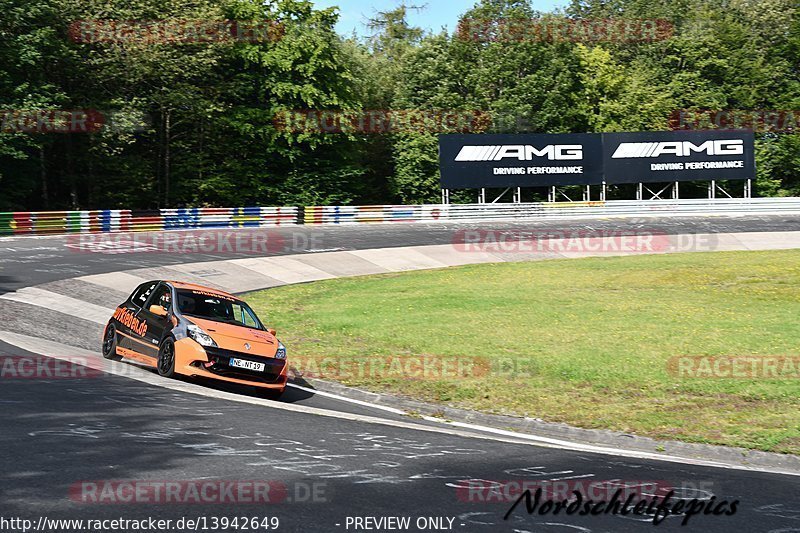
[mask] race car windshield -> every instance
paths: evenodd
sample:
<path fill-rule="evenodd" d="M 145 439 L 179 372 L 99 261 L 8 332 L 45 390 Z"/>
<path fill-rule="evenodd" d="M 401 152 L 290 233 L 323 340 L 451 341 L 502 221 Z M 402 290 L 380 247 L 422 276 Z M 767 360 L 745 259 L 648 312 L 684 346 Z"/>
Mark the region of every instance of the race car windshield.
<path fill-rule="evenodd" d="M 207 294 L 194 291 L 178 291 L 178 306 L 181 313 L 189 316 L 261 330 L 265 329 L 253 310 L 244 302 L 219 295 Z"/>

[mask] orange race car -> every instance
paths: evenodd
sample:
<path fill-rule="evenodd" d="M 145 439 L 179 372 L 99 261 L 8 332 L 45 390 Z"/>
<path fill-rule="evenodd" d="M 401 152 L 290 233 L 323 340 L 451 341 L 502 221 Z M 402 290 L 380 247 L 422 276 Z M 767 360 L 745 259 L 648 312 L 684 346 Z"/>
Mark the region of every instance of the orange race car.
<path fill-rule="evenodd" d="M 277 398 L 285 391 L 288 369 L 286 348 L 275 336 L 275 330 L 265 328 L 253 310 L 242 300 L 225 292 L 197 285 L 170 281 L 153 281 L 138 286 L 126 301 L 119 306 L 103 332 L 102 355 L 108 359 L 128 358 L 156 368 L 160 376 L 171 377 L 176 374 L 207 378 L 256 387 L 270 397 Z"/>

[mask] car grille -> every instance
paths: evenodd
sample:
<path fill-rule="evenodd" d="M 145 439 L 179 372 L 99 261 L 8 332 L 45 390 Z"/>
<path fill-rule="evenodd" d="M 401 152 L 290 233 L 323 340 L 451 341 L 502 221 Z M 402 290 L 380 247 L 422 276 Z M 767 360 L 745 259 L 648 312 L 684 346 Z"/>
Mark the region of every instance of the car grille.
<path fill-rule="evenodd" d="M 205 350 L 209 356 L 209 360 L 215 364 L 205 369 L 220 376 L 252 381 L 261 381 L 267 383 L 278 381 L 286 365 L 286 361 L 272 358 L 256 356 L 250 354 L 206 347 Z M 231 358 L 263 363 L 265 364 L 265 370 L 261 372 L 246 369 L 232 368 L 229 363 Z"/>

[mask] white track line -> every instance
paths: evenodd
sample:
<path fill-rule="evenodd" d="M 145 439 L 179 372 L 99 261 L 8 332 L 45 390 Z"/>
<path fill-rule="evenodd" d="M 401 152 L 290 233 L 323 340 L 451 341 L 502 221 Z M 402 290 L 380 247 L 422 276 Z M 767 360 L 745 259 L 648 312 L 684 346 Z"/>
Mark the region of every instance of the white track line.
<path fill-rule="evenodd" d="M 108 374 L 133 379 L 147 384 L 185 393 L 255 405 L 286 411 L 426 432 L 522 445 L 528 445 L 555 449 L 685 464 L 708 467 L 799 476 L 798 472 L 752 467 L 678 457 L 639 451 L 580 444 L 458 422 L 451 422 L 432 417 L 422 417 L 428 421 L 442 424 L 446 427 L 428 426 L 414 423 L 265 400 L 206 388 L 196 384 L 167 379 L 142 368 L 123 363 L 106 361 L 97 353 L 55 342 L 10 332 L 0 331 L 0 340 L 39 355 L 74 362 L 76 357 L 87 358 L 87 367 L 103 369 Z M 298 389 L 345 402 L 376 408 L 401 414 L 408 414 L 402 411 L 298 386 L 293 386 Z"/>
<path fill-rule="evenodd" d="M 299 390 L 310 393 L 314 395 L 325 397 L 352 404 L 400 415 L 408 415 L 408 412 L 400 409 L 345 397 L 334 394 L 305 387 L 292 383 L 288 383 L 286 386 Z M 431 419 L 434 421 L 442 421 L 439 419 Z"/>

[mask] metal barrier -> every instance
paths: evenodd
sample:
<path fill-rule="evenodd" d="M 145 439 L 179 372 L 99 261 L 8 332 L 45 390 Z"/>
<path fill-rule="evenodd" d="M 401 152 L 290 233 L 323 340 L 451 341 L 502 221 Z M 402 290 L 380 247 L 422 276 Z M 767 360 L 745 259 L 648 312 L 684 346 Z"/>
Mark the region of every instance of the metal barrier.
<path fill-rule="evenodd" d="M 626 201 L 556 202 L 499 204 L 471 204 L 388 206 L 323 206 L 305 207 L 304 224 L 336 225 L 366 223 L 500 220 L 616 217 L 681 216 L 767 214 L 792 213 L 800 214 L 800 198 L 787 198 L 668 200 Z"/>
<path fill-rule="evenodd" d="M 617 217 L 739 215 L 760 214 L 800 214 L 800 198 L 786 198 L 614 201 L 490 204 L 348 206 L 277 207 L 167 209 L 148 211 L 114 210 L 97 211 L 0 213 L 0 235 L 27 235 L 96 232 L 151 231 L 186 229 L 260 227 L 301 224 L 314 225 L 341 225 L 352 224 L 537 219 Z"/>

